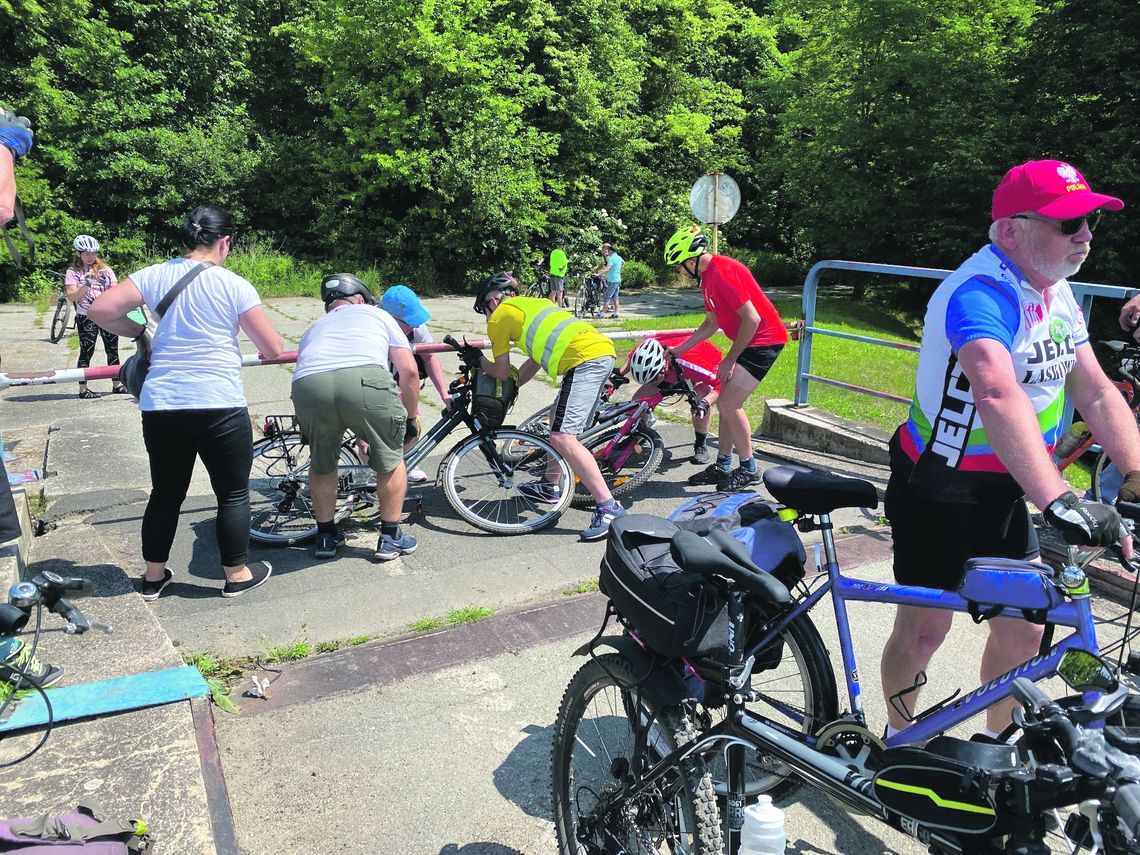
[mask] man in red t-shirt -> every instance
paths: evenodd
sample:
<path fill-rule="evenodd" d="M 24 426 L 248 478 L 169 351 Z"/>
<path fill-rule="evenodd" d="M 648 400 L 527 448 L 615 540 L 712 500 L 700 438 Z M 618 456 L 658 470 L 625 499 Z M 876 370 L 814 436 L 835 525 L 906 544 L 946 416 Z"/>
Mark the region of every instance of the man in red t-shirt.
<path fill-rule="evenodd" d="M 763 379 L 788 340 L 788 334 L 777 312 L 745 265 L 726 256 L 709 253 L 707 237 L 694 225 L 679 230 L 667 241 L 664 257 L 667 264 L 680 266 L 685 273 L 697 280 L 704 295 L 706 316 L 699 328 L 684 342 L 673 348 L 674 356 L 680 356 L 721 329 L 733 343 L 720 365 L 716 375 L 723 385 L 717 405 L 719 417 L 718 456 L 716 462 L 687 480 L 693 484 L 715 484 L 720 491 L 745 490 L 760 481 L 753 454 L 750 424 L 742 406 Z M 732 470 L 732 453 L 735 448 L 739 458 L 739 466 Z"/>

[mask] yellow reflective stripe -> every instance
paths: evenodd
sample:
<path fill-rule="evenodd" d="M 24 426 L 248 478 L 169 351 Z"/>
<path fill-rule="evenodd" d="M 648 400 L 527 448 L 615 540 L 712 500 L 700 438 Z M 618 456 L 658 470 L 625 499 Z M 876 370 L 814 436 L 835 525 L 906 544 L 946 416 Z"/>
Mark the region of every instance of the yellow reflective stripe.
<path fill-rule="evenodd" d="M 556 375 L 563 356 L 578 334 L 589 328 L 585 323 L 576 319 L 569 313 L 551 304 L 543 307 L 532 316 L 528 310 L 533 308 L 534 304 L 547 301 L 523 298 L 518 304 L 524 313 L 523 347 L 531 358 L 540 364 L 552 377 Z"/>
<path fill-rule="evenodd" d="M 881 785 L 891 789 L 927 797 L 939 807 L 986 815 L 997 816 L 993 808 L 945 799 L 940 796 L 934 791 L 925 787 L 919 787 L 891 781 L 878 777 L 874 782 L 876 786 Z"/>

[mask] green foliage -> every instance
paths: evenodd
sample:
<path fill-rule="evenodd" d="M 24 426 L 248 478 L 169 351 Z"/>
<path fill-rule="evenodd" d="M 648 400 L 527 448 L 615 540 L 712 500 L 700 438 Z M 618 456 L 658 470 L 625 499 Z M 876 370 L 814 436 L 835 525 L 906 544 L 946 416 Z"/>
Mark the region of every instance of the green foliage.
<path fill-rule="evenodd" d="M 35 123 L 36 149 L 18 168 L 20 193 L 44 268 L 62 268 L 75 233 L 95 233 L 119 275 L 178 251 L 175 230 L 186 209 L 208 201 L 230 209 L 241 227 L 232 265 L 267 294 L 311 292 L 321 273 L 334 267 L 359 272 L 376 286 L 404 280 L 423 293 L 467 292 L 495 269 L 525 271 L 563 237 L 574 282 L 598 266 L 600 242 L 611 241 L 628 261 L 624 278 L 630 288 L 672 279 L 659 260 L 664 237 L 690 218 L 688 188 L 705 171 L 728 171 L 741 186 L 743 206 L 720 233 L 725 249 L 750 265 L 764 284 L 797 285 L 813 262 L 830 257 L 951 267 L 984 242 L 990 192 L 1005 168 L 1032 156 L 1069 158 L 1105 189 L 1132 201 L 1140 194 L 1134 33 L 1140 30 L 1140 5 L 1112 0 L 783 0 L 753 4 L 732 0 L 587 0 L 569 7 L 542 0 L 253 0 L 234 6 L 210 0 L 12 0 L 0 3 L 0 96 Z M 1140 221 L 1125 215 L 1104 224 L 1082 279 L 1134 282 Z M 878 283 L 855 279 L 856 294 L 918 312 L 929 291 L 925 284 Z M 32 299 L 53 289 L 44 277 L 0 263 L 0 299 Z"/>
<path fill-rule="evenodd" d="M 637 260 L 630 260 L 623 263 L 622 270 L 622 289 L 639 289 L 653 286 L 657 280 L 657 275 L 649 265 Z"/>

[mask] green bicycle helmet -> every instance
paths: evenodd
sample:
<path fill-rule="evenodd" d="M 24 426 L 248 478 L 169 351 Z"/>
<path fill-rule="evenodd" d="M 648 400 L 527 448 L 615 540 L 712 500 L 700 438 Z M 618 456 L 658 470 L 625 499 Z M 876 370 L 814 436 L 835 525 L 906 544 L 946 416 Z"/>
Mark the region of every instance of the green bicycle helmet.
<path fill-rule="evenodd" d="M 698 257 L 707 251 L 708 239 L 701 231 L 699 225 L 694 224 L 680 229 L 667 241 L 664 252 L 665 263 L 671 266 L 677 265 L 691 258 Z"/>

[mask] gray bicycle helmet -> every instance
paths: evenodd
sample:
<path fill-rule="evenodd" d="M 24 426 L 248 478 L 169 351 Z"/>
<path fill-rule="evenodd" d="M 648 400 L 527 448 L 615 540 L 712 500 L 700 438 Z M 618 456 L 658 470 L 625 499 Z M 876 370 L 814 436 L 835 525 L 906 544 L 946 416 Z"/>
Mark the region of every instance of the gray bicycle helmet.
<path fill-rule="evenodd" d="M 516 296 L 518 292 L 518 282 L 510 273 L 504 271 L 492 275 L 480 288 L 473 307 L 475 312 L 480 315 L 484 314 L 486 301 L 489 294 L 497 292 L 509 292 L 511 296 Z"/>
<path fill-rule="evenodd" d="M 325 306 L 326 313 L 330 310 L 330 304 L 336 300 L 343 299 L 356 294 L 362 295 L 366 303 L 371 305 L 375 303 L 373 296 L 367 286 L 357 277 L 351 274 L 344 273 L 326 274 L 321 283 L 321 298 Z"/>

